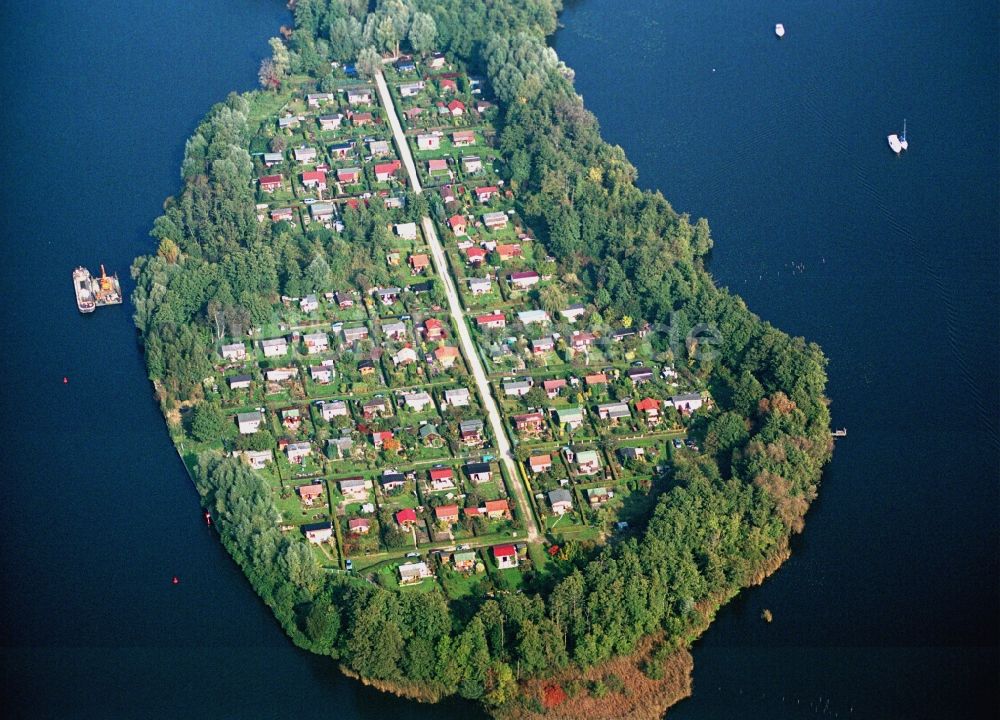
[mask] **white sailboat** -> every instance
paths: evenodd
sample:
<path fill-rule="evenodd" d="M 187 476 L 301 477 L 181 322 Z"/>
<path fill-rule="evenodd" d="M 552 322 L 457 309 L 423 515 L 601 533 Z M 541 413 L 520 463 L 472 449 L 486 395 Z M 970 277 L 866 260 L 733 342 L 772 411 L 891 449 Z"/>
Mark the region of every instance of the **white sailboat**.
<path fill-rule="evenodd" d="M 908 149 L 908 143 L 906 137 L 906 121 L 904 118 L 904 127 L 901 135 L 893 134 L 889 135 L 887 139 L 890 147 L 897 155 Z"/>

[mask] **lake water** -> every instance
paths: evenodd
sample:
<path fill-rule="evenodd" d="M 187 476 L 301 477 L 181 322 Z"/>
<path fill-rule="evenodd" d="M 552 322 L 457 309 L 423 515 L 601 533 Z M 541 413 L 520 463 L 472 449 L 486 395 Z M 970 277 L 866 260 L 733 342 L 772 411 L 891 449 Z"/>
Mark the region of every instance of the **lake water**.
<path fill-rule="evenodd" d="M 726 609 L 696 649 L 695 696 L 671 711 L 670 718 L 967 717 L 996 699 L 997 653 L 998 302 L 997 55 L 996 4 L 865 3 L 670 3 L 585 0 L 569 6 L 556 42 L 611 141 L 623 144 L 646 186 L 661 188 L 677 208 L 711 218 L 717 243 L 711 270 L 769 321 L 820 342 L 829 355 L 834 421 L 849 426 L 793 558 L 776 576 Z M 81 317 L 73 306 L 69 273 L 78 264 L 117 270 L 129 293 L 128 264 L 152 245 L 146 234 L 165 196 L 178 190 L 183 143 L 207 109 L 233 88 L 252 88 L 265 41 L 288 16 L 275 0 L 210 0 L 188 3 L 41 0 L 0 6 L 2 121 L 7 184 L 0 229 L 0 281 L 7 381 L 0 396 L 5 473 L 0 492 L 3 705 L 6 717 L 285 717 L 310 713 L 348 719 L 481 718 L 475 706 L 459 702 L 432 707 L 397 700 L 340 677 L 330 661 L 295 651 L 200 517 L 196 496 L 169 442 L 151 393 L 126 306 Z M 897 160 L 884 143 L 908 117 L 912 150 Z M 757 619 L 763 606 L 776 614 L 771 626 Z M 772 34 L 779 19 L 789 31 L 781 43 Z"/>
<path fill-rule="evenodd" d="M 774 577 L 724 610 L 695 650 L 694 696 L 669 713 L 669 718 L 960 718 L 992 716 L 997 709 L 998 569 L 998 418 L 1000 189 L 998 185 L 998 8 L 995 2 L 866 1 L 700 2 L 584 0 L 569 2 L 555 44 L 560 55 L 576 72 L 577 89 L 600 120 L 606 139 L 624 147 L 645 187 L 659 188 L 678 210 L 710 218 L 716 245 L 709 267 L 718 281 L 742 295 L 752 309 L 781 328 L 821 343 L 830 359 L 828 391 L 834 423 L 850 430 L 838 447 L 793 558 Z M 906 117 L 910 150 L 898 159 L 888 148 L 885 135 L 900 130 Z M 775 614 L 770 626 L 758 619 L 763 607 Z M 773 34 L 776 21 L 787 29 L 781 41 Z"/>

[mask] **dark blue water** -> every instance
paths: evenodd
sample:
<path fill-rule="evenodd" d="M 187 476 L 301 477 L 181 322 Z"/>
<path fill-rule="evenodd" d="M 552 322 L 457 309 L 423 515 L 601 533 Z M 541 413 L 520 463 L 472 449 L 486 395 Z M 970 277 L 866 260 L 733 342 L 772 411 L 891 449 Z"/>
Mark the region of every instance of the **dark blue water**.
<path fill-rule="evenodd" d="M 3 716 L 39 718 L 276 718 L 313 714 L 336 718 L 474 718 L 482 715 L 466 703 L 433 708 L 391 698 L 339 676 L 332 662 L 295 650 L 201 519 L 196 495 L 171 445 L 147 380 L 127 307 L 103 309 L 83 318 L 75 310 L 69 273 L 79 264 L 118 270 L 129 293 L 128 267 L 135 255 L 151 250 L 147 232 L 165 197 L 177 190 L 184 142 L 209 107 L 235 88 L 251 89 L 268 40 L 289 17 L 278 0 L 201 0 L 197 2 L 45 1 L 1 4 L 0 132 L 6 178 L 0 222 L 0 322 L 4 363 L 0 405 L 3 471 L 0 475 L 0 656 Z"/>
<path fill-rule="evenodd" d="M 684 2 L 581 0 L 569 3 L 555 44 L 561 56 L 576 72 L 576 87 L 599 118 L 607 140 L 623 146 L 646 187 L 660 188 L 677 209 L 710 218 L 716 243 L 710 267 L 718 282 L 743 295 L 751 308 L 781 328 L 819 342 L 829 357 L 833 422 L 850 430 L 838 447 L 793 558 L 775 576 L 725 609 L 695 650 L 695 694 L 669 714 L 671 718 L 990 718 L 998 712 L 998 420 L 1000 404 L 998 120 L 998 3 L 895 0 L 884 2 Z M 887 147 L 886 134 L 900 130 L 907 117 L 911 150 L 897 159 Z M 758 619 L 765 606 L 775 613 L 770 626 Z M 776 21 L 787 27 L 783 41 L 773 35 Z"/>

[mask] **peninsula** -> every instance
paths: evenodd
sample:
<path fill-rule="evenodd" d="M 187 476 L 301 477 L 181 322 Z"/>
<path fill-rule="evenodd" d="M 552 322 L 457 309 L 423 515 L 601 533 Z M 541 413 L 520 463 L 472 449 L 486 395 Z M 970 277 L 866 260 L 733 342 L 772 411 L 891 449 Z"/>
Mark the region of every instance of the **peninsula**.
<path fill-rule="evenodd" d="M 283 29 L 260 68 L 261 90 L 229 97 L 212 109 L 186 144 L 180 194 L 168 199 L 152 230 L 157 249 L 133 264 L 135 317 L 154 389 L 174 440 L 225 546 L 296 645 L 333 658 L 344 672 L 382 689 L 428 702 L 455 695 L 479 701 L 498 718 L 654 718 L 690 692 L 690 644 L 741 588 L 760 582 L 788 556 L 790 535 L 800 531 L 832 449 L 823 354 L 817 346 L 787 335 L 752 314 L 740 298 L 714 285 L 704 265 L 712 244 L 708 223 L 676 212 L 659 193 L 639 190 L 625 152 L 602 141 L 597 123 L 573 88 L 573 74 L 545 43 L 556 27 L 559 0 L 378 0 L 297 0 L 294 27 Z"/>

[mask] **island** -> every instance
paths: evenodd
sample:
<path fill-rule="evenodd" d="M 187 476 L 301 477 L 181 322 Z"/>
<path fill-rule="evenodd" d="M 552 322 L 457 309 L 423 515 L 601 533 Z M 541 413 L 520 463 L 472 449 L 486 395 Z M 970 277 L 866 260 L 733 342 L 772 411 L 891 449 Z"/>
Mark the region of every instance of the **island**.
<path fill-rule="evenodd" d="M 210 111 L 185 146 L 182 189 L 152 226 L 157 249 L 133 263 L 135 318 L 152 384 L 174 443 L 226 548 L 295 644 L 333 659 L 346 674 L 386 691 L 429 702 L 452 696 L 470 698 L 501 718 L 655 718 L 691 692 L 691 645 L 725 602 L 779 568 L 803 522 L 832 449 L 821 348 L 783 333 L 752 313 L 739 297 L 715 285 L 705 266 L 713 243 L 707 221 L 676 212 L 660 193 L 641 190 L 622 148 L 607 144 L 547 39 L 556 29 L 559 0 L 379 0 L 297 0 L 293 28 L 282 28 L 260 70 L 261 90 L 230 96 Z"/>

